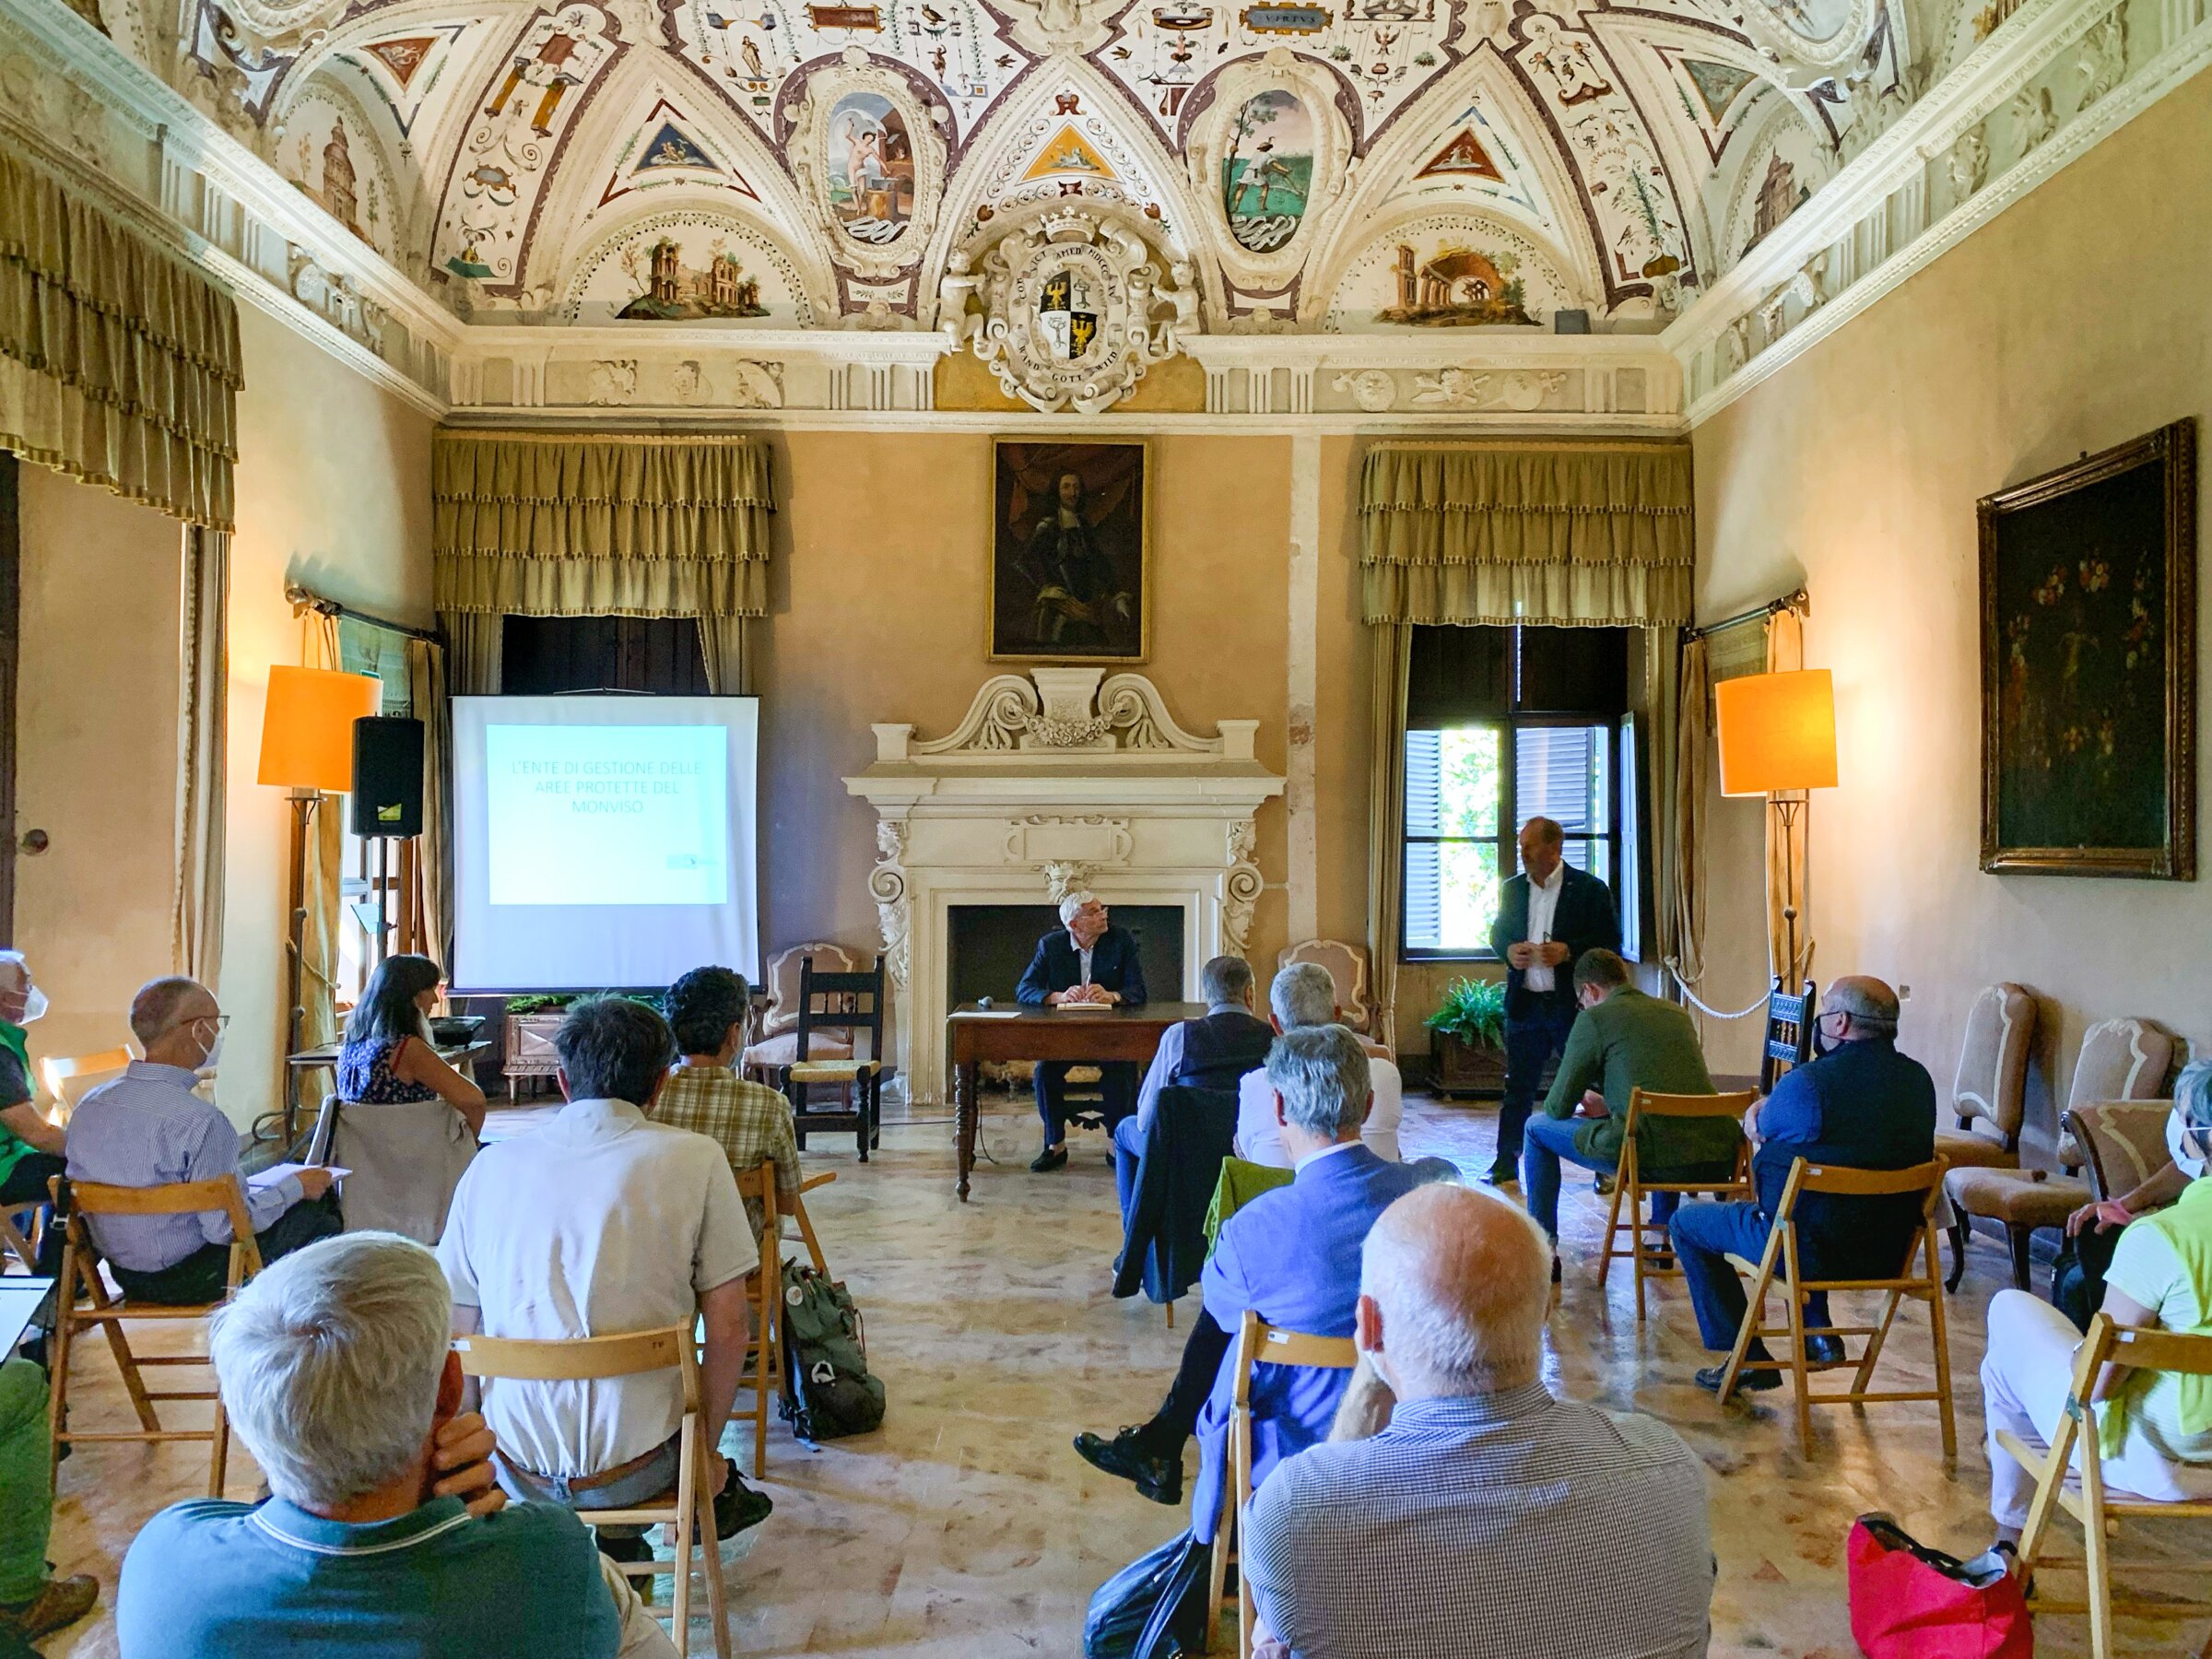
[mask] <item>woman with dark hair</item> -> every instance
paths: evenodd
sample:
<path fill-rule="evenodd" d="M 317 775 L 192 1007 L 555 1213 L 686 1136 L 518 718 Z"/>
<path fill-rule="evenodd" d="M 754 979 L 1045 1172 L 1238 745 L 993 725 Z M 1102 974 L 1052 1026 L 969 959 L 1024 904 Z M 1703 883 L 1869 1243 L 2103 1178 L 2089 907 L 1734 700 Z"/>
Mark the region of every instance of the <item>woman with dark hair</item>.
<path fill-rule="evenodd" d="M 337 1065 L 338 1102 L 331 1163 L 348 1170 L 340 1198 L 348 1230 L 392 1230 L 430 1245 L 439 1238 L 453 1189 L 471 1159 L 485 1118 L 486 1098 L 478 1087 L 439 1057 L 430 1040 L 428 1018 L 442 989 L 442 971 L 428 957 L 403 954 L 389 958 L 375 969 L 350 1017 Z"/>

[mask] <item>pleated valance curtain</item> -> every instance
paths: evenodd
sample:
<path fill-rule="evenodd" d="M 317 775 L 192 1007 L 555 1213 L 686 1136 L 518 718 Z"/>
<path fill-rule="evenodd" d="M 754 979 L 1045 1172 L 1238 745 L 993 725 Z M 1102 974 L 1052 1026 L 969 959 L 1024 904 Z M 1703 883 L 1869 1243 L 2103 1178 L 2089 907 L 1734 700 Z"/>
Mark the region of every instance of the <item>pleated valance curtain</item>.
<path fill-rule="evenodd" d="M 611 437 L 440 431 L 433 451 L 435 604 L 442 617 L 612 616 L 698 618 L 711 680 L 721 692 L 742 688 L 743 618 L 765 615 L 772 506 L 769 453 L 758 438 L 712 434 Z M 470 631 L 448 620 L 449 640 Z"/>
<path fill-rule="evenodd" d="M 229 295 L 125 224 L 79 197 L 18 151 L 0 142 L 0 448 L 155 507 L 192 524 L 226 533 L 233 527 L 232 468 L 237 456 L 235 401 L 243 378 L 235 305 Z"/>
<path fill-rule="evenodd" d="M 1495 444 L 1446 446 L 1379 445 L 1365 457 L 1361 497 L 1363 608 L 1370 624 L 1542 624 L 1599 626 L 1683 626 L 1691 618 L 1695 530 L 1689 447 L 1682 444 Z"/>

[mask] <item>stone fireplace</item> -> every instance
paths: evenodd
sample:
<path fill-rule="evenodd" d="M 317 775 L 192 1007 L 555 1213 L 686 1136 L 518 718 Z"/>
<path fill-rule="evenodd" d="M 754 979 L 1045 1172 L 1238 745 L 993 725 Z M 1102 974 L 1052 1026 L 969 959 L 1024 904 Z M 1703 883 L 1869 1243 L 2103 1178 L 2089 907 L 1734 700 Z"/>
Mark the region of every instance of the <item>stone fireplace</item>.
<path fill-rule="evenodd" d="M 845 785 L 877 808 L 878 859 L 869 876 L 898 1008 L 896 1058 L 911 1102 L 935 1103 L 946 1100 L 944 1024 L 953 993 L 954 912 L 974 907 L 1041 907 L 1030 942 L 1053 920 L 1047 909 L 1071 889 L 1090 888 L 1120 912 L 1144 912 L 1147 935 L 1181 918 L 1173 957 L 1181 982 L 1150 985 L 1157 1000 L 1194 999 L 1199 968 L 1211 955 L 1243 951 L 1263 878 L 1254 862 L 1253 814 L 1264 801 L 1281 793 L 1285 781 L 1253 759 L 1256 720 L 1222 720 L 1210 738 L 1182 729 L 1144 675 L 1048 666 L 985 681 L 959 726 L 947 736 L 917 740 L 911 724 L 876 724 L 877 761 Z"/>

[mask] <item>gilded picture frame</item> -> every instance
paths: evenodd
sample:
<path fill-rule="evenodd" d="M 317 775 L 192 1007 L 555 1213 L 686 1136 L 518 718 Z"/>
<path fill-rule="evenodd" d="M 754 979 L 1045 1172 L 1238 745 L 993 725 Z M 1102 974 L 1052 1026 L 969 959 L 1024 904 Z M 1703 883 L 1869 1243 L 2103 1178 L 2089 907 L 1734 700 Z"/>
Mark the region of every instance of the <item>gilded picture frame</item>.
<path fill-rule="evenodd" d="M 2195 879 L 2196 490 L 2194 419 L 2174 423 L 1978 501 L 1983 700 L 1982 858 L 1983 871 L 2174 880 Z"/>
<path fill-rule="evenodd" d="M 1002 438 L 994 439 L 986 632 L 987 659 L 1002 663 L 1132 665 L 1148 662 L 1151 650 L 1150 444 L 1144 439 L 1059 442 Z"/>

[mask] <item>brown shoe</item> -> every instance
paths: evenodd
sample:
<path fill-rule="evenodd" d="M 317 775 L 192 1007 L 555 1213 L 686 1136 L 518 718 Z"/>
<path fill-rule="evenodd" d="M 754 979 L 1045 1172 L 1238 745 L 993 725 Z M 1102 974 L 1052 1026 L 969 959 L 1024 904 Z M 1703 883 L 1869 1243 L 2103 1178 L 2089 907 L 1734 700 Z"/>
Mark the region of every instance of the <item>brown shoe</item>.
<path fill-rule="evenodd" d="M 48 1580 L 38 1594 L 26 1603 L 0 1606 L 0 1624 L 10 1629 L 28 1641 L 36 1641 L 75 1623 L 92 1610 L 99 1599 L 99 1583 L 94 1577 L 82 1574 Z"/>

